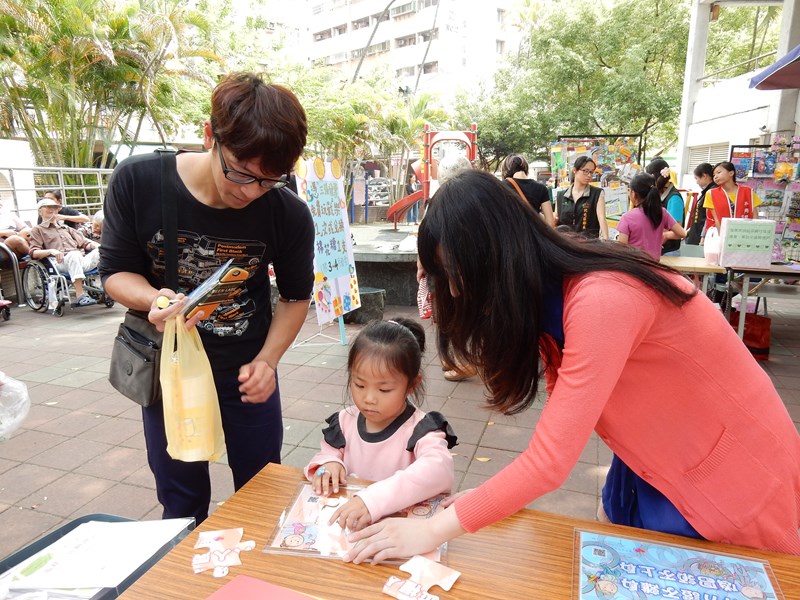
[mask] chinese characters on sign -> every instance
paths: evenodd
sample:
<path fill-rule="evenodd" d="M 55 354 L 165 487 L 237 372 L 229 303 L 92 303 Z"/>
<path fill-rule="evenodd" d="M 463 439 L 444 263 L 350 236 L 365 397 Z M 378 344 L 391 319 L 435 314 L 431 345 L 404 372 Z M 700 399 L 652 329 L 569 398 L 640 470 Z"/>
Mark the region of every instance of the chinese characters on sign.
<path fill-rule="evenodd" d="M 318 322 L 321 326 L 360 306 L 360 300 L 351 239 L 347 217 L 341 168 L 337 160 L 327 163 L 320 158 L 307 161 L 298 161 L 296 168 L 298 194 L 307 201 L 313 219 L 315 230 L 314 249 L 315 253 L 314 264 L 315 279 L 313 293 Z"/>
<path fill-rule="evenodd" d="M 704 552 L 691 548 L 607 535 L 586 531 L 576 531 L 576 541 L 579 546 L 580 569 L 575 571 L 580 578 L 576 584 L 580 591 L 579 600 L 591 598 L 705 600 L 775 600 L 784 598 L 775 591 L 770 575 L 771 571 L 768 563 L 732 555 Z"/>

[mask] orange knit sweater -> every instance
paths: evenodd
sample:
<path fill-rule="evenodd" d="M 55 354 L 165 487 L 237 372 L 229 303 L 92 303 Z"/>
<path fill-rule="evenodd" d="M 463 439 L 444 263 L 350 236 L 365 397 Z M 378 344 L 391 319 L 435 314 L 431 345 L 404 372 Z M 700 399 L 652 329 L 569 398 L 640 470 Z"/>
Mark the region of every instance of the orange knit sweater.
<path fill-rule="evenodd" d="M 564 351 L 557 378 L 528 448 L 508 466 L 473 492 L 455 501 L 455 510 L 462 527 L 471 532 L 506 517 L 542 495 L 558 488 L 566 479 L 594 430 L 632 470 L 668 497 L 700 534 L 711 540 L 800 555 L 800 436 L 773 384 L 717 309 L 700 294 L 679 309 L 645 286 L 625 275 L 604 272 L 567 280 L 564 286 Z M 674 279 L 689 289 L 690 283 L 676 275 Z"/>

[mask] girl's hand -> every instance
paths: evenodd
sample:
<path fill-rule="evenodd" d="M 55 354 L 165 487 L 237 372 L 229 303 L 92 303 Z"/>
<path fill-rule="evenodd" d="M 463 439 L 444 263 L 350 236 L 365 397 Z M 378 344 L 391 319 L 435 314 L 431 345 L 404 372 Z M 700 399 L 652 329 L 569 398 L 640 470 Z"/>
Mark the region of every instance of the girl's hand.
<path fill-rule="evenodd" d="M 405 519 L 391 518 L 386 519 L 350 535 L 347 540 L 352 544 L 351 548 L 343 557 L 344 562 L 352 562 L 356 564 L 370 560 L 374 565 L 386 559 L 399 558 L 405 558 L 419 554 L 423 554 L 436 548 L 439 544 L 433 537 L 429 519 Z"/>
<path fill-rule="evenodd" d="M 472 489 L 463 490 L 455 494 L 451 495 L 446 498 L 442 500 L 441 505 L 444 508 L 451 506 L 455 501 L 457 499 L 465 495 L 466 495 L 474 490 L 474 488 L 470 488 Z"/>
<path fill-rule="evenodd" d="M 343 529 L 347 529 L 351 531 L 357 531 L 369 525 L 372 520 L 371 516 L 363 500 L 359 497 L 355 496 L 335 511 L 328 523 L 330 525 L 336 522 Z"/>
<path fill-rule="evenodd" d="M 346 482 L 346 470 L 343 465 L 335 461 L 331 461 L 318 467 L 312 479 L 312 486 L 315 494 L 323 496 L 328 496 L 332 493 L 338 493 L 340 484 L 345 486 Z"/>

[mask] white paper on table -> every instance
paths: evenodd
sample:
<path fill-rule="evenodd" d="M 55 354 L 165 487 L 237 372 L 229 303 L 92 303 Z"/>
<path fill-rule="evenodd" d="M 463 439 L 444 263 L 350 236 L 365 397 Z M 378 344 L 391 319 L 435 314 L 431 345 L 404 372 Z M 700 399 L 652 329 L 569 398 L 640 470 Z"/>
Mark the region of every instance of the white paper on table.
<path fill-rule="evenodd" d="M 153 521 L 104 522 L 92 521 L 80 525 L 52 544 L 12 569 L 3 577 L 10 590 L 22 590 L 94 588 L 114 588 L 132 574 L 161 548 L 172 540 L 194 520 L 183 518 Z"/>

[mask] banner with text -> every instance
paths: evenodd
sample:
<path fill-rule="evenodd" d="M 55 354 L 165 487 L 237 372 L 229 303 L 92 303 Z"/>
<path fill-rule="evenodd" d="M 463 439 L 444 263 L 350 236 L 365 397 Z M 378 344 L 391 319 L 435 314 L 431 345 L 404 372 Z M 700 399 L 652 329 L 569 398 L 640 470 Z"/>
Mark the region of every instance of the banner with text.
<path fill-rule="evenodd" d="M 324 162 L 320 157 L 306 161 L 298 160 L 295 171 L 298 194 L 307 201 L 315 225 L 315 252 L 314 267 L 315 277 L 313 293 L 318 323 L 322 325 L 360 306 L 360 299 L 345 199 L 341 165 L 335 158 L 332 162 Z"/>

